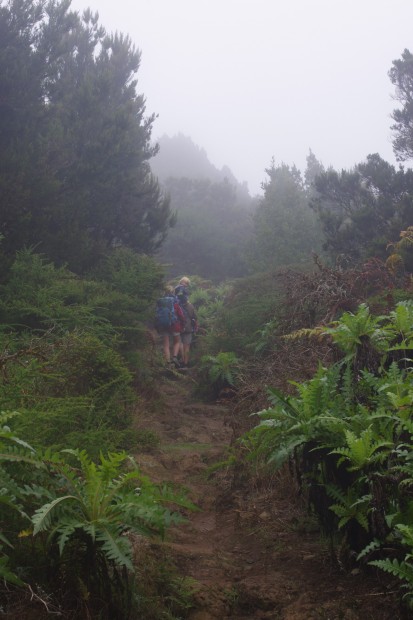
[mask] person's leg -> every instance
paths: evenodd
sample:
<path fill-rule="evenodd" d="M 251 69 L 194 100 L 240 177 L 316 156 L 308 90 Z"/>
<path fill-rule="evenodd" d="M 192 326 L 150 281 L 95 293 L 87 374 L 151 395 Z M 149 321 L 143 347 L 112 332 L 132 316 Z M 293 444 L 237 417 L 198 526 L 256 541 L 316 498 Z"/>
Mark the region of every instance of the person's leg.
<path fill-rule="evenodd" d="M 185 343 L 183 346 L 183 357 L 185 365 L 188 365 L 189 361 L 189 358 L 190 344 Z"/>
<path fill-rule="evenodd" d="M 190 333 L 185 333 L 181 335 L 181 337 L 183 345 L 183 361 L 185 365 L 188 365 L 189 359 L 190 346 L 192 339 L 192 334 Z"/>
<path fill-rule="evenodd" d="M 177 358 L 180 350 L 181 342 L 181 337 L 179 333 L 173 335 L 173 357 Z"/>
<path fill-rule="evenodd" d="M 164 357 L 167 362 L 170 362 L 170 342 L 169 335 L 166 331 L 163 335 L 163 349 Z"/>

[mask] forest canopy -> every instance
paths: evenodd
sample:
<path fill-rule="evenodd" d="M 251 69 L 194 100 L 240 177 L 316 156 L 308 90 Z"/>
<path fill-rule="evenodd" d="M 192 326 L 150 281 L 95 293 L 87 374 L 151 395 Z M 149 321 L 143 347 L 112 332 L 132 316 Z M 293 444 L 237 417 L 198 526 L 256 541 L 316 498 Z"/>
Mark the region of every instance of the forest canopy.
<path fill-rule="evenodd" d="M 128 37 L 120 34 L 108 35 L 89 9 L 82 16 L 70 10 L 70 0 L 44 2 L 39 0 L 0 0 L 0 73 L 2 77 L 2 95 L 0 101 L 0 231 L 2 235 L 1 258 L 7 263 L 17 250 L 31 245 L 58 264 L 67 263 L 71 269 L 81 273 L 91 267 L 111 248 L 122 245 L 143 253 L 151 253 L 160 246 L 174 220 L 167 199 L 150 169 L 149 162 L 158 149 L 150 144 L 154 115 L 146 116 L 144 97 L 136 92 L 140 54 Z"/>

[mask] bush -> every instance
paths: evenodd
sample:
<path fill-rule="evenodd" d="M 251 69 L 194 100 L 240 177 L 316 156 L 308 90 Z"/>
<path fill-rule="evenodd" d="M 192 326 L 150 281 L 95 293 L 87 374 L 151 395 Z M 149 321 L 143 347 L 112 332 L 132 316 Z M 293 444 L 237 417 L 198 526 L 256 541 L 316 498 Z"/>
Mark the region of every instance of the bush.
<path fill-rule="evenodd" d="M 276 272 L 269 273 L 259 274 L 234 282 L 230 290 L 226 290 L 223 298 L 221 307 L 217 309 L 210 334 L 208 338 L 208 349 L 214 353 L 224 350 L 233 351 L 238 355 L 245 355 L 246 351 L 254 349 L 257 338 L 257 333 L 261 326 L 271 321 L 277 313 L 281 299 L 281 292 Z"/>

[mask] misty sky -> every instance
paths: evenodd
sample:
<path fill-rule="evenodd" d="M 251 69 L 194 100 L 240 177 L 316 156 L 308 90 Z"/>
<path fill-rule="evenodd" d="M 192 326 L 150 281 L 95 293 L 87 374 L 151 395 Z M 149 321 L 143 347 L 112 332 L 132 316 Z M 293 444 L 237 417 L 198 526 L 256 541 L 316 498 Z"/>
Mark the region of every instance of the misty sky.
<path fill-rule="evenodd" d="M 146 95 L 148 115 L 153 112 L 159 115 L 153 127 L 153 137 L 183 133 L 205 150 L 211 162 L 219 168 L 227 164 L 240 182 L 247 181 L 251 194 L 259 193 L 273 156 L 276 163 L 296 164 L 303 172 L 309 148 L 323 164 L 338 169 L 351 167 L 376 151 L 386 160 L 395 163 L 391 142 L 391 112 L 396 106 L 393 87 L 388 77 L 392 61 L 400 57 L 405 47 L 413 51 L 413 0 L 72 0 L 72 9 L 79 10 L 89 7 L 99 12 L 101 24 L 109 31 L 117 30 L 129 35 L 142 53 L 141 67 L 138 74 L 138 92 Z"/>

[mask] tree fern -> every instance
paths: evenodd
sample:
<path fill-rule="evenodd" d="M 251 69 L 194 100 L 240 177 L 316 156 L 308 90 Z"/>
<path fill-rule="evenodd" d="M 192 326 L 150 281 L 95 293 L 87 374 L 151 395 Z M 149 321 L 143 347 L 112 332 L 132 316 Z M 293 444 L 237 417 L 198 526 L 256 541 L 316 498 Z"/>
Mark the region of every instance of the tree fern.
<path fill-rule="evenodd" d="M 385 326 L 388 331 L 403 341 L 411 341 L 413 337 L 413 300 L 407 300 L 398 303 L 393 311 L 390 312 L 388 317 L 382 317 L 386 321 Z"/>
<path fill-rule="evenodd" d="M 388 331 L 380 326 L 381 318 L 372 316 L 368 306 L 363 303 L 358 308 L 356 313 L 346 312 L 341 316 L 340 320 L 335 322 L 333 327 L 325 329 L 326 333 L 330 334 L 333 340 L 346 354 L 351 356 L 355 354 L 358 346 L 362 343 L 362 337 L 368 338 L 374 347 L 378 350 L 385 350 L 388 345 Z"/>

